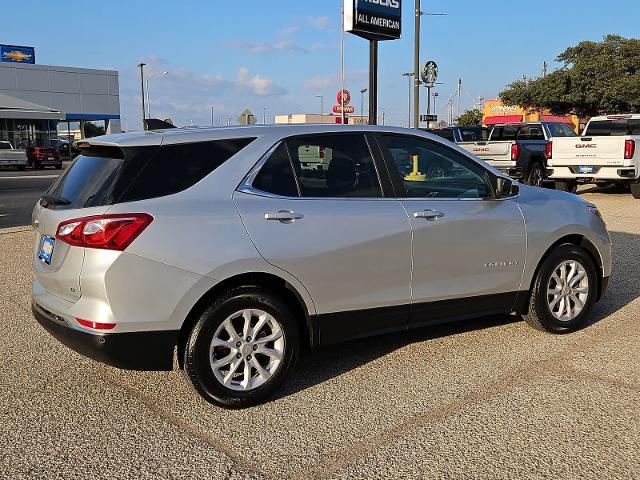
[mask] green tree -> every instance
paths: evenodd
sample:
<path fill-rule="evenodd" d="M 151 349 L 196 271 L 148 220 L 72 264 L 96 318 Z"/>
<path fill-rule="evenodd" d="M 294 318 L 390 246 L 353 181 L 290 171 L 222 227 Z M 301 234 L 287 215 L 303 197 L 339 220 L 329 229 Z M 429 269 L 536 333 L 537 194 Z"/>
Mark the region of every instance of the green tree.
<path fill-rule="evenodd" d="M 483 115 L 481 110 L 474 108 L 475 109 L 467 110 L 464 112 L 457 118 L 456 123 L 458 125 L 479 125 L 482 123 L 482 119 Z"/>
<path fill-rule="evenodd" d="M 640 111 L 640 39 L 629 39 L 616 35 L 607 35 L 602 42 L 584 41 L 560 54 L 556 60 L 562 67 L 546 76 L 535 79 L 522 78 L 513 82 L 499 95 L 504 104 L 517 105 L 532 111 L 549 110 L 555 114 L 575 114 L 581 117 L 589 117 L 597 115 Z"/>

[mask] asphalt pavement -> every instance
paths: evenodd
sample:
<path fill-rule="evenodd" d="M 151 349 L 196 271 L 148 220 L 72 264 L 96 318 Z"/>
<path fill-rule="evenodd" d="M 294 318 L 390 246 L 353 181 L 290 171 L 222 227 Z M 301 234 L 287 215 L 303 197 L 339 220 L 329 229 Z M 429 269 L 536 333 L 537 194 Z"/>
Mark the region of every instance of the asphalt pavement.
<path fill-rule="evenodd" d="M 22 172 L 6 168 L 0 170 L 0 228 L 28 225 L 31 223 L 31 214 L 34 206 L 42 194 L 60 174 L 62 170 L 47 169 L 39 170 L 26 170 Z"/>
<path fill-rule="evenodd" d="M 208 404 L 197 396 L 180 372 L 128 372 L 102 365 L 72 352 L 43 331 L 30 315 L 30 288 L 33 233 L 30 228 L 2 229 L 0 238 L 0 478 L 129 478 L 402 479 L 640 479 L 640 271 L 640 202 L 625 192 L 595 190 L 582 194 L 600 207 L 614 241 L 614 272 L 608 294 L 596 305 L 590 325 L 570 335 L 551 335 L 536 331 L 514 317 L 499 316 L 357 341 L 320 350 L 301 358 L 291 380 L 273 401 L 248 409 L 232 412 Z"/>

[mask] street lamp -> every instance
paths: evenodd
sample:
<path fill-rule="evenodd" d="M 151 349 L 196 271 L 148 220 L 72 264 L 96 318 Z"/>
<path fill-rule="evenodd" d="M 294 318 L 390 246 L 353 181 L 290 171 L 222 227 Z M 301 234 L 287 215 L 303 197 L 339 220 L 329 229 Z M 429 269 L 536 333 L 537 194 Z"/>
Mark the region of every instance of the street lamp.
<path fill-rule="evenodd" d="M 157 76 L 161 75 L 164 76 L 168 74 L 167 70 L 162 72 L 158 72 L 154 74 L 146 80 L 146 86 L 147 102 L 147 106 L 148 118 L 151 118 L 150 109 L 149 85 L 150 80 L 151 80 Z"/>
<path fill-rule="evenodd" d="M 323 95 L 316 95 L 315 97 L 320 99 L 320 109 L 321 119 L 321 123 L 323 123 L 324 113 L 323 99 Z"/>
<path fill-rule="evenodd" d="M 266 125 L 266 107 L 263 107 L 263 124 Z"/>
<path fill-rule="evenodd" d="M 364 123 L 364 95 L 367 91 L 369 89 L 365 88 L 363 88 L 360 90 L 361 96 L 361 111 L 360 109 L 361 115 L 361 119 Z"/>
<path fill-rule="evenodd" d="M 401 75 L 408 78 L 408 120 L 407 127 L 411 129 L 411 92 L 412 82 L 411 77 L 413 77 L 415 73 L 411 72 L 406 72 Z"/>
<path fill-rule="evenodd" d="M 140 69 L 141 89 L 142 114 L 142 128 L 144 131 L 145 125 L 146 110 L 145 107 L 145 100 L 144 77 L 144 73 L 143 69 L 146 64 L 141 62 L 141 63 L 137 65 Z"/>
<path fill-rule="evenodd" d="M 419 100 L 420 72 L 420 32 L 421 16 L 445 16 L 448 14 L 442 13 L 429 13 L 421 11 L 421 0 L 415 0 L 414 25 L 414 110 L 413 114 L 414 120 L 414 127 L 419 128 L 419 112 L 420 104 Z"/>
<path fill-rule="evenodd" d="M 211 106 L 211 126 L 213 127 L 215 124 L 215 106 Z"/>

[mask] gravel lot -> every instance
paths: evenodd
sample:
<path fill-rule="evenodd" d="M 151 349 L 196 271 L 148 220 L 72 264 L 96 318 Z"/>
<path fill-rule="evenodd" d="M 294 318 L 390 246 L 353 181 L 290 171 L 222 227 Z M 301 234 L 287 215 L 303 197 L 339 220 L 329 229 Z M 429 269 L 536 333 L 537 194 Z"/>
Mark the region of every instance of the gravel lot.
<path fill-rule="evenodd" d="M 592 324 L 575 334 L 556 336 L 537 332 L 511 317 L 498 317 L 369 339 L 320 350 L 301 359 L 295 374 L 279 397 L 264 405 L 241 411 L 226 411 L 205 403 L 193 392 L 180 371 L 153 373 L 125 372 L 90 361 L 63 347 L 39 327 L 30 314 L 30 294 L 32 233 L 28 228 L 0 229 L 0 329 L 0 478 L 302 478 L 522 478 L 640 478 L 640 202 L 623 191 L 588 189 L 581 194 L 601 208 L 614 240 L 614 273 L 608 294 L 596 307 Z"/>

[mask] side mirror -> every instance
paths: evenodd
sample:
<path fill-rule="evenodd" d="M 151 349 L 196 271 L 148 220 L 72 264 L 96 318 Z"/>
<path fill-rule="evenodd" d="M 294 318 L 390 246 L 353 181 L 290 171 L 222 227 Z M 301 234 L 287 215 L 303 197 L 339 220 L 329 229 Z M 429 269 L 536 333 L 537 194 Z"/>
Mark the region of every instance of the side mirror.
<path fill-rule="evenodd" d="M 519 186 L 512 180 L 504 177 L 498 176 L 495 182 L 496 190 L 496 198 L 505 198 L 514 196 L 518 194 L 519 190 Z"/>

